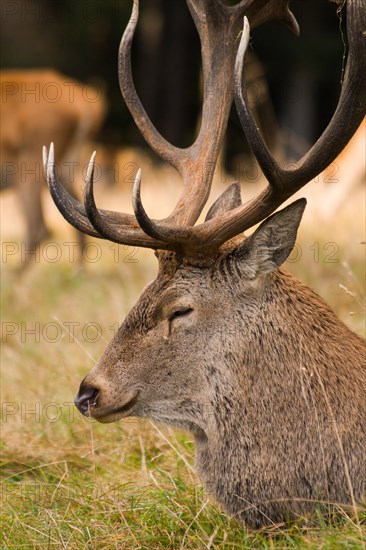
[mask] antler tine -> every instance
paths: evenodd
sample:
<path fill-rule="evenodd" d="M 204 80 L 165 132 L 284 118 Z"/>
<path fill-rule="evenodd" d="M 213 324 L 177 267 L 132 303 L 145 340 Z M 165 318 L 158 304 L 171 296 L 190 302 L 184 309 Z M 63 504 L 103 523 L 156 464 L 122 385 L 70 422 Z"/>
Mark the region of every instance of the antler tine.
<path fill-rule="evenodd" d="M 136 175 L 133 188 L 132 198 L 132 202 L 135 215 L 138 222 L 143 231 L 148 235 L 153 238 L 164 241 L 167 235 L 165 234 L 163 229 L 152 221 L 147 214 L 142 204 L 141 197 L 141 169 L 139 169 Z"/>
<path fill-rule="evenodd" d="M 70 195 L 59 180 L 56 174 L 54 156 L 54 147 L 52 142 L 48 156 L 46 147 L 43 148 L 43 160 L 51 195 L 58 209 L 65 219 L 75 228 L 95 238 L 106 238 L 116 243 L 155 249 L 164 249 L 173 250 L 174 246 L 171 242 L 166 243 L 153 239 L 146 235 L 138 225 L 136 218 L 132 215 L 97 209 L 93 194 L 93 181 L 95 153 L 93 154 L 87 170 L 85 197 L 85 207 Z"/>
<path fill-rule="evenodd" d="M 65 219 L 75 228 L 93 237 L 99 237 L 98 233 L 95 230 L 86 217 L 83 216 L 78 210 L 77 205 L 79 204 L 66 190 L 58 179 L 56 174 L 54 156 L 54 145 L 51 143 L 48 156 L 46 147 L 43 148 L 43 159 L 46 176 L 51 195 L 58 209 Z"/>
<path fill-rule="evenodd" d="M 100 236 L 114 242 L 119 242 L 111 225 L 106 223 L 103 217 L 98 210 L 95 203 L 94 194 L 94 166 L 96 153 L 95 150 L 91 157 L 87 170 L 84 193 L 84 205 L 87 216 L 92 225 Z"/>
<path fill-rule="evenodd" d="M 132 201 L 135 215 L 141 229 L 148 235 L 153 238 L 165 243 L 165 249 L 169 243 L 169 248 L 177 250 L 182 250 L 192 238 L 192 228 L 188 227 L 171 226 L 160 224 L 150 219 L 142 204 L 141 197 L 141 170 L 139 169 L 136 175 L 133 190 Z"/>
<path fill-rule="evenodd" d="M 125 224 L 113 225 L 108 215 L 99 211 L 96 205 L 94 195 L 94 167 L 96 152 L 94 152 L 90 160 L 87 171 L 84 198 L 84 204 L 86 213 L 90 222 L 97 232 L 100 237 L 105 238 L 113 242 L 155 249 L 175 249 L 174 240 L 165 243 L 164 239 L 159 240 L 159 233 L 156 237 L 144 231 L 144 226 L 138 227 L 134 218 L 134 224 L 129 227 Z M 141 177 L 141 170 L 139 170 L 135 181 L 139 181 Z M 147 218 L 152 227 L 155 223 Z M 125 217 L 125 214 L 120 214 L 121 217 Z"/>
<path fill-rule="evenodd" d="M 348 0 L 347 29 L 349 44 L 349 52 L 343 85 L 337 108 L 325 131 L 311 149 L 300 161 L 297 168 L 286 170 L 281 168 L 272 157 L 256 125 L 243 96 L 242 81 L 243 56 L 249 40 L 249 24 L 245 17 L 242 37 L 237 57 L 235 80 L 235 100 L 244 131 L 252 151 L 269 183 L 267 188 L 251 201 L 217 219 L 208 222 L 195 228 L 207 246 L 218 246 L 227 240 L 251 227 L 272 213 L 276 208 L 318 174 L 332 162 L 348 142 L 365 116 L 366 104 L 366 40 L 364 34 L 366 26 L 366 12 L 361 0 Z"/>
<path fill-rule="evenodd" d="M 245 84 L 243 84 L 243 71 L 245 54 L 249 43 L 250 35 L 250 28 L 248 19 L 244 16 L 242 34 L 236 58 L 235 71 L 235 99 L 237 108 L 248 143 L 259 164 L 262 169 L 265 176 L 271 185 L 275 186 L 277 181 L 276 173 L 280 168 L 272 156 L 263 139 L 244 98 L 243 91 L 243 87 L 245 90 Z"/>
<path fill-rule="evenodd" d="M 133 39 L 139 16 L 139 0 L 133 0 L 133 7 L 130 19 L 122 38 L 119 50 L 119 65 L 118 70 L 119 82 L 122 95 L 139 129 L 147 142 L 154 151 L 163 159 L 170 163 L 180 172 L 183 156 L 183 150 L 174 146 L 164 139 L 152 123 L 147 114 L 137 94 L 133 80 L 131 64 L 131 48 Z"/>

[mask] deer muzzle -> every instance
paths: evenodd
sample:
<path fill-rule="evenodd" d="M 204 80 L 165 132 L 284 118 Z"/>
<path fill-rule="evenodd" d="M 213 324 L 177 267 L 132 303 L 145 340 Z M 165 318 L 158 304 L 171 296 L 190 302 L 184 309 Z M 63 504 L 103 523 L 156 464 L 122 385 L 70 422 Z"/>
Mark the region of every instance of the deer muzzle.
<path fill-rule="evenodd" d="M 117 400 L 110 397 L 114 392 L 107 388 L 103 387 L 102 380 L 100 388 L 96 383 L 92 383 L 88 375 L 81 383 L 78 393 L 74 400 L 75 405 L 82 414 L 93 418 L 103 423 L 107 423 L 115 421 L 123 417 L 130 415 L 138 400 L 139 390 L 131 390 Z"/>

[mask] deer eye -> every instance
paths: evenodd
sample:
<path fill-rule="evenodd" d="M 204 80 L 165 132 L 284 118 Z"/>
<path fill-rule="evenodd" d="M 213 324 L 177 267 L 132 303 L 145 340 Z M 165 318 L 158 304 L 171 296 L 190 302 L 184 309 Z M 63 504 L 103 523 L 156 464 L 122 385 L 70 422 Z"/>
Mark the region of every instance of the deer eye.
<path fill-rule="evenodd" d="M 169 317 L 169 320 L 170 322 L 174 320 L 175 319 L 189 315 L 193 310 L 191 307 L 182 307 L 178 309 L 174 311 L 173 311 Z"/>

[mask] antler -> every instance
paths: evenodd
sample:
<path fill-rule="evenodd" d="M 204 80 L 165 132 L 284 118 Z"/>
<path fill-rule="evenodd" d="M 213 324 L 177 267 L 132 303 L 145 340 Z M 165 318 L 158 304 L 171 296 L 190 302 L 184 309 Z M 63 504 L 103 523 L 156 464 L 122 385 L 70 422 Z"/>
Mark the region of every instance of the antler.
<path fill-rule="evenodd" d="M 185 149 L 175 147 L 166 141 L 151 123 L 139 99 L 134 86 L 131 67 L 131 46 L 138 19 L 139 0 L 134 0 L 132 15 L 121 42 L 119 54 L 119 79 L 122 95 L 138 127 L 149 145 L 159 156 L 172 164 L 180 174 L 184 183 L 183 193 L 172 213 L 163 223 L 191 226 L 195 223 L 208 199 L 214 172 L 227 124 L 233 97 L 231 86 L 233 76 L 236 51 L 236 39 L 240 29 L 242 16 L 245 11 L 249 11 L 249 16 L 254 27 L 272 19 L 281 20 L 297 34 L 298 25 L 288 6 L 288 0 L 244 0 L 234 7 L 225 6 L 220 0 L 186 0 L 200 36 L 202 56 L 203 84 L 204 82 L 202 116 L 199 133 L 193 145 Z"/>
<path fill-rule="evenodd" d="M 137 220 L 134 216 L 106 210 L 100 210 L 96 208 L 93 192 L 93 184 L 95 151 L 92 156 L 87 171 L 84 201 L 84 206 L 72 197 L 62 185 L 57 176 L 55 168 L 54 151 L 53 143 L 51 143 L 49 154 L 45 146 L 43 150 L 43 165 L 52 197 L 60 212 L 69 223 L 79 230 L 93 237 L 107 239 L 120 244 L 124 243 L 132 245 L 156 249 L 172 249 L 163 242 L 155 241 L 143 232 L 139 226 Z"/>
<path fill-rule="evenodd" d="M 133 80 L 131 66 L 131 47 L 138 19 L 139 9 L 139 0 L 133 0 L 132 14 L 122 39 L 119 52 L 119 81 L 122 94 L 136 123 L 147 142 L 156 153 L 175 167 L 182 177 L 184 185 L 183 193 L 170 216 L 159 223 L 163 225 L 193 226 L 207 200 L 219 151 L 221 146 L 234 94 L 227 82 L 232 82 L 236 51 L 235 40 L 240 28 L 240 11 L 238 7 L 234 10 L 223 5 L 217 0 L 188 0 L 188 4 L 197 26 L 201 41 L 203 66 L 204 92 L 200 132 L 191 147 L 184 149 L 178 148 L 167 142 L 152 124 L 138 97 Z M 114 213 L 112 219 L 105 211 L 89 220 L 86 208 L 76 204 L 60 187 L 56 174 L 49 171 L 51 192 L 60 210 L 70 223 L 85 232 L 94 236 L 104 236 L 106 225 L 113 224 L 118 219 L 120 225 L 128 224 L 120 233 L 125 244 L 135 243 L 136 237 L 141 243 L 147 238 L 141 229 L 123 214 Z M 142 246 L 157 247 L 157 244 L 148 239 Z M 174 238 L 169 230 L 168 248 L 172 246 L 170 241 Z M 104 221 L 102 233 L 100 232 L 102 217 Z M 119 231 L 114 227 L 113 234 Z M 201 14 L 204 10 L 205 18 Z"/>
<path fill-rule="evenodd" d="M 241 25 L 242 16 L 246 12 L 254 27 L 271 19 L 279 19 L 297 33 L 298 25 L 288 6 L 288 0 L 244 0 L 235 6 L 226 6 L 219 0 L 186 0 L 200 36 L 201 43 L 204 87 L 201 127 L 195 142 L 187 149 L 177 148 L 165 140 L 150 121 L 138 97 L 134 86 L 131 67 L 131 46 L 138 18 L 139 1 L 134 0 L 132 14 L 121 42 L 119 57 L 119 78 L 121 91 L 135 121 L 146 140 L 155 152 L 174 166 L 182 177 L 184 185 L 183 192 L 171 215 L 160 221 L 150 220 L 141 203 L 140 194 L 141 172 L 137 174 L 133 194 L 134 216 L 97 209 L 93 194 L 94 153 L 87 172 L 84 206 L 73 199 L 58 181 L 54 166 L 54 153 L 51 147 L 49 159 L 45 150 L 44 162 L 47 166 L 47 177 L 53 198 L 64 217 L 74 226 L 87 234 L 120 243 L 159 249 L 175 250 L 189 256 L 216 251 L 227 240 L 248 228 L 270 214 L 286 199 L 329 164 L 351 137 L 361 120 L 365 110 L 365 39 L 361 36 L 366 24 L 360 0 L 348 0 L 348 31 L 350 50 L 342 92 L 335 115 L 323 135 L 300 163 L 297 169 L 291 171 L 282 170 L 271 156 L 246 105 L 242 88 L 243 59 L 249 38 L 249 25 L 246 18 L 238 52 L 236 53 L 236 41 Z M 235 101 L 248 141 L 269 182 L 268 188 L 255 199 L 201 225 L 193 227 L 208 197 L 233 98 L 231 84 L 235 75 Z"/>
<path fill-rule="evenodd" d="M 254 199 L 224 216 L 218 221 L 212 222 L 210 227 L 202 228 L 201 232 L 206 244 L 215 247 L 259 222 L 272 213 L 275 209 L 329 165 L 339 154 L 351 138 L 364 118 L 366 110 L 366 12 L 363 0 L 347 0 L 347 31 L 349 46 L 349 51 L 343 84 L 338 104 L 332 119 L 318 140 L 293 169 L 284 169 L 279 166 L 270 153 L 247 106 L 242 82 L 243 62 L 249 39 L 249 23 L 245 17 L 243 32 L 236 60 L 235 75 L 235 102 L 245 134 L 252 151 L 268 181 L 268 187 Z"/>

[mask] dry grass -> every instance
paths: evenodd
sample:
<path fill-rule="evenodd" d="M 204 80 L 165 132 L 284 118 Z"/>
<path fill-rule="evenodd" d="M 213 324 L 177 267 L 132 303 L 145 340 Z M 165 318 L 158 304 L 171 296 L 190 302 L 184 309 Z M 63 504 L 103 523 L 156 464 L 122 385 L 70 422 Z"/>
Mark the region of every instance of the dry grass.
<path fill-rule="evenodd" d="M 81 378 L 96 361 L 145 284 L 155 276 L 155 259 L 151 252 L 137 251 L 137 263 L 128 263 L 130 251 L 121 249 L 119 261 L 115 261 L 116 247 L 99 242 L 101 257 L 96 263 L 89 262 L 83 267 L 68 262 L 67 249 L 62 243 L 74 238 L 46 198 L 47 215 L 62 253 L 61 260 L 53 264 L 43 259 L 20 277 L 13 271 L 19 256 L 2 263 L 2 320 L 3 324 L 2 377 L 3 422 L 2 429 L 2 494 L 3 548 L 157 548 L 320 548 L 329 549 L 366 547 L 366 536 L 362 526 L 366 514 L 359 513 L 358 524 L 351 514 L 325 525 L 320 517 L 314 524 L 281 528 L 277 526 L 263 532 L 248 532 L 229 519 L 208 500 L 193 470 L 194 450 L 190 436 L 170 430 L 158 429 L 148 422 L 132 419 L 106 426 L 87 421 L 74 410 L 72 400 Z M 351 203 L 331 221 L 326 223 L 310 208 L 299 235 L 301 258 L 288 264 L 288 268 L 323 296 L 346 323 L 359 333 L 365 333 L 364 280 L 365 273 L 364 216 L 360 190 Z M 157 215 L 157 204 L 164 202 L 164 214 L 175 197 L 174 177 L 167 168 L 157 174 L 149 165 L 145 170 L 146 181 L 155 176 L 151 188 L 143 189 L 148 212 Z M 3 241 L 21 240 L 21 221 L 10 193 L 3 203 Z M 117 192 L 107 191 L 101 201 L 112 206 L 129 204 L 128 189 Z"/>

